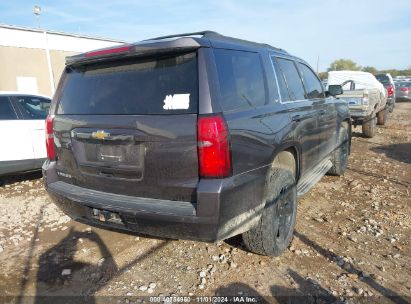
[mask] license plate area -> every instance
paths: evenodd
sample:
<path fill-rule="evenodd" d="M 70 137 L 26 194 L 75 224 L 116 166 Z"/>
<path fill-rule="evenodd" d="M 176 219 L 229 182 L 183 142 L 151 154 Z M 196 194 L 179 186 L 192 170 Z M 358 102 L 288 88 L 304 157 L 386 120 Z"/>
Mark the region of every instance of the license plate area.
<path fill-rule="evenodd" d="M 86 144 L 87 148 L 86 157 L 87 161 L 92 162 L 97 162 L 106 164 L 131 166 L 133 167 L 140 168 L 142 167 L 143 153 L 143 148 L 142 144 L 117 145 L 109 144 L 94 144 L 94 148 L 89 146 L 93 145 L 93 144 Z"/>
<path fill-rule="evenodd" d="M 141 142 L 131 142 L 119 144 L 112 142 L 108 142 L 104 143 L 100 142 L 93 142 L 77 141 L 73 140 L 72 143 L 79 169 L 82 174 L 90 176 L 98 176 L 102 177 L 132 180 L 138 181 L 142 180 L 144 173 L 145 143 Z"/>
<path fill-rule="evenodd" d="M 110 167 L 125 168 L 142 169 L 144 164 L 145 142 L 141 140 L 135 130 L 117 129 L 100 130 L 85 128 L 78 128 L 71 131 L 71 148 L 78 164 L 81 166 L 106 166 Z M 97 137 L 96 134 L 104 133 L 104 138 Z"/>
<path fill-rule="evenodd" d="M 120 163 L 124 162 L 125 158 L 125 155 L 127 152 L 125 148 L 121 146 L 105 145 L 100 145 L 98 148 L 97 158 L 99 161 L 115 163 Z M 138 166 L 138 158 L 137 161 L 136 165 Z"/>

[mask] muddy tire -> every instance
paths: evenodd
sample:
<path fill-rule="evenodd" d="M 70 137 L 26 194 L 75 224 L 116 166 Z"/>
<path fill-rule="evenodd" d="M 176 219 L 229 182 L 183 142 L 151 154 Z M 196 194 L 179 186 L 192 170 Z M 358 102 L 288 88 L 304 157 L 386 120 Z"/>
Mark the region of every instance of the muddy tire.
<path fill-rule="evenodd" d="M 332 153 L 331 157 L 331 161 L 333 165 L 326 174 L 337 176 L 343 175 L 347 167 L 348 162 L 348 158 L 350 146 L 350 139 L 349 130 L 342 126 L 340 128 L 338 140 L 339 145 L 337 149 Z"/>
<path fill-rule="evenodd" d="M 364 136 L 368 138 L 371 138 L 375 136 L 376 132 L 376 125 L 377 119 L 375 116 L 372 118 L 368 118 L 363 122 L 362 127 L 362 131 Z"/>
<path fill-rule="evenodd" d="M 385 109 L 381 110 L 381 111 L 377 113 L 377 125 L 385 125 L 387 117 L 387 109 Z"/>
<path fill-rule="evenodd" d="M 269 176 L 266 184 L 265 205 L 260 220 L 256 226 L 242 235 L 245 246 L 251 251 L 258 254 L 270 256 L 279 256 L 289 245 L 292 239 L 296 219 L 297 207 L 297 197 L 294 173 L 290 170 L 282 168 L 273 168 Z"/>

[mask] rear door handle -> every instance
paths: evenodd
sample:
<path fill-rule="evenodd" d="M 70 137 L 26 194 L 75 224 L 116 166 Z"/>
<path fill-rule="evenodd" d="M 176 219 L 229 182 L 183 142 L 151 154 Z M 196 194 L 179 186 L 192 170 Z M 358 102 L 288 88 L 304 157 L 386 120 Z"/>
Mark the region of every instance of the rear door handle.
<path fill-rule="evenodd" d="M 294 115 L 296 116 L 292 116 L 292 121 L 300 121 L 301 119 L 301 115 Z"/>
<path fill-rule="evenodd" d="M 325 114 L 325 110 L 320 110 L 319 113 L 320 115 L 324 115 Z"/>

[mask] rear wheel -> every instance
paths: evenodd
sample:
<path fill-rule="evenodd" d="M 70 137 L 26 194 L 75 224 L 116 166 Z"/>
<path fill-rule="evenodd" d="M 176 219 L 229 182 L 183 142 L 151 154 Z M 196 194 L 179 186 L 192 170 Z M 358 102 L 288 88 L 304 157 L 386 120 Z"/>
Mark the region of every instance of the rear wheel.
<path fill-rule="evenodd" d="M 370 138 L 374 137 L 376 132 L 376 125 L 377 119 L 375 116 L 371 118 L 367 118 L 366 121 L 365 119 L 362 125 L 362 131 L 364 136 Z"/>
<path fill-rule="evenodd" d="M 257 226 L 242 234 L 243 240 L 247 248 L 251 251 L 258 254 L 270 256 L 278 256 L 286 249 L 292 240 L 296 217 L 297 207 L 297 198 L 295 180 L 294 174 L 291 170 L 283 168 L 273 168 L 267 182 L 266 189 L 265 206 Z"/>
<path fill-rule="evenodd" d="M 348 159 L 350 137 L 348 133 L 350 131 L 345 127 L 341 125 L 340 129 L 338 141 L 339 145 L 337 149 L 331 154 L 331 159 L 333 166 L 329 169 L 328 174 L 332 175 L 339 176 L 343 175 L 347 167 Z"/>
<path fill-rule="evenodd" d="M 385 125 L 387 117 L 387 109 L 385 109 L 381 110 L 381 111 L 377 113 L 377 125 Z"/>

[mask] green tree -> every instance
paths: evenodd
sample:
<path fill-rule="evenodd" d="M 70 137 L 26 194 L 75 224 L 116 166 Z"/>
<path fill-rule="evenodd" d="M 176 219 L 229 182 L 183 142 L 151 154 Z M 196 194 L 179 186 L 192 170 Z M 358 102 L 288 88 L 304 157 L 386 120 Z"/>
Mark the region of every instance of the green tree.
<path fill-rule="evenodd" d="M 390 73 L 393 77 L 398 76 L 407 76 L 407 77 L 411 76 L 411 69 L 398 70 L 394 69 L 389 69 L 385 70 L 381 70 L 380 73 Z"/>
<path fill-rule="evenodd" d="M 330 66 L 327 70 L 327 71 L 340 70 L 350 70 L 357 71 L 361 69 L 361 66 L 359 66 L 353 61 L 349 59 L 340 59 L 333 61 L 330 65 Z"/>
<path fill-rule="evenodd" d="M 374 75 L 378 73 L 378 70 L 374 67 L 370 66 L 366 66 L 362 68 L 362 71 L 367 72 L 374 74 Z"/>
<path fill-rule="evenodd" d="M 321 72 L 319 73 L 318 74 L 319 78 L 322 80 L 327 79 L 328 75 L 328 72 Z"/>

